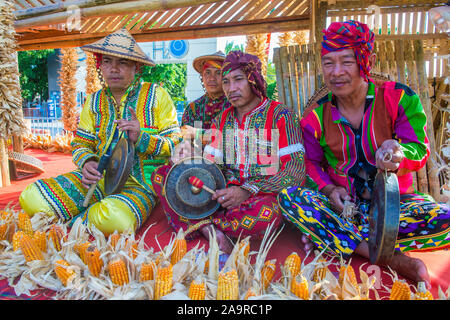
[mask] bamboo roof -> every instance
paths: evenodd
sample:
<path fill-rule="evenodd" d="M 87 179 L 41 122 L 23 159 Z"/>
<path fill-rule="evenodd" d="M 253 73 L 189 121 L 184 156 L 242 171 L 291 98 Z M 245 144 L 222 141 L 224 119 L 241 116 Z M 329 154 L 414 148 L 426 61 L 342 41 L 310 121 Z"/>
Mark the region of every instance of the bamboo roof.
<path fill-rule="evenodd" d="M 124 26 L 132 33 L 137 41 L 164 41 L 178 39 L 190 39 L 260 33 L 284 32 L 309 28 L 309 0 L 221 0 L 142 0 L 134 1 L 112 0 L 73 0 L 67 1 L 45 0 L 14 0 L 16 18 L 15 27 L 18 37 L 19 50 L 30 50 L 51 48 L 76 47 L 92 42 Z"/>

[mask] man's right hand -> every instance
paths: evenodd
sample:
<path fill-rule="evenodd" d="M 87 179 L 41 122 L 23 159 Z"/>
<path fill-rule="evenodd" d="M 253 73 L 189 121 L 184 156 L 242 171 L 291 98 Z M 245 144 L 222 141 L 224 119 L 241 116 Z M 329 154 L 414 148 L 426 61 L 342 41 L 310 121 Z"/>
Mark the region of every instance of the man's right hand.
<path fill-rule="evenodd" d="M 82 177 L 81 181 L 82 185 L 86 188 L 88 188 L 93 184 L 99 181 L 102 177 L 102 175 L 97 171 L 98 163 L 95 161 L 90 160 L 92 161 L 87 161 L 84 165 L 82 169 Z"/>
<path fill-rule="evenodd" d="M 350 201 L 351 199 L 345 188 L 341 186 L 328 185 L 322 189 L 322 193 L 324 193 L 329 199 L 331 205 L 336 213 L 340 213 L 343 211 L 344 207 L 344 202 L 345 200 Z"/>

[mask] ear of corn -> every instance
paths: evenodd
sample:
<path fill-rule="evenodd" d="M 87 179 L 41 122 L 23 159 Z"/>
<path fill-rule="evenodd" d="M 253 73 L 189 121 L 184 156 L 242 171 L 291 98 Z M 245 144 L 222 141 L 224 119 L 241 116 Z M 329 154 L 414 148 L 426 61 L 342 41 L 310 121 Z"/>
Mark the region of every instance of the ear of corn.
<path fill-rule="evenodd" d="M 154 299 L 157 300 L 171 292 L 173 284 L 173 268 L 170 262 L 165 261 L 160 264 L 157 269 L 157 273 L 155 281 L 155 290 Z"/>
<path fill-rule="evenodd" d="M 171 255 L 171 261 L 172 265 L 174 265 L 184 257 L 187 251 L 187 244 L 185 239 L 183 238 L 176 238 L 174 242 L 174 249 Z"/>
<path fill-rule="evenodd" d="M 13 221 L 9 219 L 0 219 L 0 241 L 3 240 L 11 241 L 12 236 L 14 233 L 15 229 L 15 225 Z"/>
<path fill-rule="evenodd" d="M 430 291 L 429 292 L 426 288 L 425 282 L 422 282 L 422 281 L 418 283 L 418 287 L 417 291 L 414 296 L 414 300 L 434 300 L 434 298 Z"/>
<path fill-rule="evenodd" d="M 113 260 L 108 263 L 108 268 L 111 279 L 114 284 L 121 286 L 129 283 L 129 278 L 128 271 L 127 267 L 125 263 L 121 258 L 116 258 L 118 259 Z"/>
<path fill-rule="evenodd" d="M 33 237 L 34 232 L 33 231 L 31 220 L 29 215 L 23 211 L 20 211 L 18 215 L 17 224 L 18 228 L 31 237 Z"/>
<path fill-rule="evenodd" d="M 113 250 L 115 249 L 120 238 L 120 234 L 116 233 L 114 233 L 109 235 L 109 241 L 110 245 Z"/>
<path fill-rule="evenodd" d="M 263 268 L 261 270 L 261 278 L 262 288 L 266 291 L 268 287 L 274 276 L 276 268 L 276 259 L 271 259 L 273 260 L 267 260 L 264 264 Z"/>
<path fill-rule="evenodd" d="M 46 233 L 39 230 L 37 230 L 34 232 L 33 239 L 40 250 L 45 253 L 47 250 L 47 238 Z"/>
<path fill-rule="evenodd" d="M 317 265 L 314 270 L 313 277 L 313 281 L 315 282 L 319 282 L 323 280 L 328 270 L 328 268 L 324 263 L 327 261 L 323 258 L 319 258 L 317 262 Z"/>
<path fill-rule="evenodd" d="M 301 276 L 299 282 L 299 277 L 295 277 L 291 283 L 291 292 L 301 299 L 306 300 L 310 299 L 309 298 L 309 287 L 308 282 L 304 276 Z"/>
<path fill-rule="evenodd" d="M 137 256 L 138 251 L 137 250 L 137 243 L 135 241 L 128 239 L 125 246 L 129 248 L 129 254 L 132 258 L 134 260 Z"/>
<path fill-rule="evenodd" d="M 67 286 L 75 277 L 75 271 L 69 268 L 70 266 L 68 262 L 64 260 L 60 259 L 61 260 L 57 260 L 54 264 L 54 270 L 57 276 L 64 286 Z"/>
<path fill-rule="evenodd" d="M 339 273 L 339 277 L 338 281 L 340 286 L 342 286 L 345 277 L 347 277 L 351 284 L 356 287 L 358 284 L 355 272 L 352 266 L 350 265 L 346 265 L 348 266 L 341 266 L 340 269 Z"/>
<path fill-rule="evenodd" d="M 200 280 L 193 280 L 190 285 L 189 289 L 188 296 L 191 300 L 204 300 L 206 295 L 206 289 L 205 282 Z"/>
<path fill-rule="evenodd" d="M 102 269 L 103 265 L 103 261 L 100 257 L 100 253 L 99 251 L 94 245 L 90 245 L 85 251 L 85 255 L 86 263 L 90 272 L 93 276 L 98 277 Z"/>
<path fill-rule="evenodd" d="M 250 250 L 250 244 L 248 238 L 241 240 L 239 244 L 239 251 L 243 253 L 243 256 L 247 258 Z"/>
<path fill-rule="evenodd" d="M 86 241 L 86 242 L 74 244 L 74 250 L 79 256 L 82 261 L 87 265 L 86 254 L 86 250 L 91 244 L 90 242 Z"/>
<path fill-rule="evenodd" d="M 42 260 L 44 259 L 43 255 L 41 251 L 37 246 L 32 238 L 26 234 L 25 234 L 21 237 L 20 242 L 20 247 L 25 258 L 27 262 L 33 261 L 36 260 Z"/>
<path fill-rule="evenodd" d="M 49 240 L 50 238 L 52 242 L 56 251 L 61 251 L 61 246 L 64 240 L 64 232 L 60 225 L 54 224 L 50 227 L 49 234 Z"/>
<path fill-rule="evenodd" d="M 250 297 L 255 296 L 256 296 L 256 293 L 253 287 L 252 287 L 248 288 L 248 289 L 244 297 L 244 300 L 248 300 Z"/>
<path fill-rule="evenodd" d="M 144 282 L 149 280 L 153 280 L 154 278 L 154 273 L 156 268 L 156 264 L 152 261 L 149 262 L 141 264 L 141 268 L 139 274 L 139 280 L 140 282 Z"/>
<path fill-rule="evenodd" d="M 20 243 L 21 239 L 25 234 L 24 232 L 19 230 L 14 233 L 12 241 L 13 246 L 13 250 L 16 251 L 19 249 L 20 249 Z"/>
<path fill-rule="evenodd" d="M 237 300 L 239 297 L 239 283 L 237 271 L 234 269 L 227 271 L 223 271 L 219 273 L 217 292 L 217 300 Z"/>
<path fill-rule="evenodd" d="M 393 284 L 391 289 L 390 296 L 390 300 L 410 300 L 411 296 L 411 291 L 409 285 L 403 280 L 395 280 Z"/>
<path fill-rule="evenodd" d="M 294 277 L 300 272 L 301 266 L 301 259 L 296 252 L 292 252 L 285 260 L 284 265 L 285 270 L 287 270 L 292 277 Z"/>

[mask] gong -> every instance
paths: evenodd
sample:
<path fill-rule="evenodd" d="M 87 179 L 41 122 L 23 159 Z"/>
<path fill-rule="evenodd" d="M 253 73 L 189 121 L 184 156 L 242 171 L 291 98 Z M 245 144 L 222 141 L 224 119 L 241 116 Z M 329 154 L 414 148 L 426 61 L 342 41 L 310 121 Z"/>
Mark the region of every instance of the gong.
<path fill-rule="evenodd" d="M 171 209 L 179 215 L 189 219 L 202 219 L 216 212 L 220 205 L 216 200 L 212 200 L 212 194 L 205 189 L 215 190 L 226 188 L 226 181 L 224 175 L 216 164 L 204 158 L 198 157 L 188 157 L 181 160 L 172 166 L 167 175 L 164 187 L 164 196 Z M 191 177 L 195 177 L 201 181 L 206 188 L 196 188 L 190 182 Z"/>
<path fill-rule="evenodd" d="M 391 260 L 393 255 L 398 233 L 400 214 L 400 199 L 399 186 L 396 174 L 394 173 L 380 171 L 376 174 L 369 213 L 369 256 L 371 264 L 387 264 Z"/>
<path fill-rule="evenodd" d="M 120 138 L 118 142 L 115 146 L 112 152 L 108 163 L 105 170 L 105 193 L 108 195 L 120 193 L 120 192 L 128 179 L 134 164 L 134 159 L 135 149 L 134 144 L 125 138 Z"/>

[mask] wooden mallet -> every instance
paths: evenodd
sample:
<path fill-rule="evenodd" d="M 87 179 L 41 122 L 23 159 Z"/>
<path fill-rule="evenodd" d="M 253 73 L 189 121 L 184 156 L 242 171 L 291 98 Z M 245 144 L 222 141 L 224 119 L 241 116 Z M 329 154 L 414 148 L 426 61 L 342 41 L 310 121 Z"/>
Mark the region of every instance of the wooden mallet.
<path fill-rule="evenodd" d="M 193 187 L 198 189 L 199 190 L 203 189 L 204 190 L 212 194 L 213 194 L 216 192 L 203 184 L 205 183 L 200 179 L 195 176 L 191 176 L 188 181 Z M 196 189 L 192 190 L 195 191 L 195 190 Z"/>

